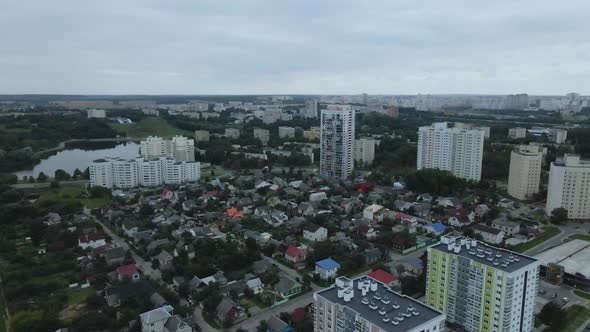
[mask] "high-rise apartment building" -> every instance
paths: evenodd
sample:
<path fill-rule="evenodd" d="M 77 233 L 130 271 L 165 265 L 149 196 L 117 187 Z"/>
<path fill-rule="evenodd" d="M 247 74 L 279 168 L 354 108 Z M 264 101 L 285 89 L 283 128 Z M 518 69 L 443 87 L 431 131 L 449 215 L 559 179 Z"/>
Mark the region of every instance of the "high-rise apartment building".
<path fill-rule="evenodd" d="M 375 332 L 435 332 L 444 331 L 445 325 L 445 314 L 419 302 L 410 297 L 394 292 L 382 283 L 372 278 L 366 276 L 352 280 L 345 277 L 338 277 L 332 287 L 314 293 L 314 331 L 321 332 L 345 332 L 352 331 Z"/>
<path fill-rule="evenodd" d="M 304 113 L 305 117 L 310 118 L 317 118 L 318 114 L 318 101 L 316 100 L 309 100 L 305 102 L 305 106 Z"/>
<path fill-rule="evenodd" d="M 568 218 L 573 219 L 590 219 L 590 160 L 581 160 L 579 155 L 566 154 L 563 158 L 551 163 L 547 196 L 546 211 L 548 215 L 556 208 L 565 208 L 568 212 Z"/>
<path fill-rule="evenodd" d="M 373 138 L 362 138 L 355 140 L 355 147 L 354 158 L 357 162 L 365 164 L 370 164 L 373 162 L 375 154 L 375 147 L 376 143 Z"/>
<path fill-rule="evenodd" d="M 418 134 L 417 163 L 417 169 L 432 168 L 451 171 L 455 176 L 471 180 L 479 181 L 481 178 L 481 170 L 483 153 L 484 135 L 484 131 L 478 128 L 456 127 L 450 127 L 445 121 L 427 126 L 420 127 Z"/>
<path fill-rule="evenodd" d="M 270 138 L 270 131 L 266 129 L 260 128 L 254 128 L 253 131 L 253 137 L 256 139 L 260 140 L 263 146 L 264 146 L 268 145 Z"/>
<path fill-rule="evenodd" d="M 108 158 L 94 160 L 89 167 L 90 179 L 91 186 L 100 186 L 108 188 L 131 188 L 141 186 L 145 186 L 150 187 L 165 184 L 180 184 L 186 182 L 196 181 L 200 179 L 200 163 L 192 161 L 177 161 L 171 158 L 163 157 L 159 157 L 161 158 L 148 160 L 141 158 L 132 159 Z"/>
<path fill-rule="evenodd" d="M 334 179 L 344 179 L 351 175 L 354 165 L 355 118 L 355 112 L 349 105 L 328 105 L 328 107 L 321 112 L 320 174 L 322 177 Z"/>
<path fill-rule="evenodd" d="M 520 127 L 517 127 L 513 128 L 509 128 L 508 133 L 508 137 L 514 139 L 526 138 L 527 134 L 527 129 L 525 128 Z"/>
<path fill-rule="evenodd" d="M 536 259 L 503 249 L 492 247 L 482 242 L 464 237 L 442 236 L 441 242 L 428 248 L 428 258 L 426 280 L 426 303 L 447 314 L 447 321 L 461 325 L 469 332 L 490 331 L 528 332 L 533 330 L 535 303 L 539 278 L 539 263 Z"/>
<path fill-rule="evenodd" d="M 529 101 L 528 94 L 514 94 L 512 95 L 508 95 L 506 98 L 505 108 L 507 109 L 516 110 L 521 110 L 525 109 L 529 107 Z"/>
<path fill-rule="evenodd" d="M 555 143 L 560 144 L 564 144 L 567 139 L 567 130 L 558 128 L 553 128 L 548 131 L 548 140 Z"/>
<path fill-rule="evenodd" d="M 539 192 L 539 189 L 543 156 L 542 148 L 540 146 L 532 145 L 519 145 L 511 154 L 508 184 L 508 194 L 518 199 L 523 200 L 531 199 L 533 195 Z"/>
<path fill-rule="evenodd" d="M 177 161 L 195 161 L 194 146 L 194 140 L 181 136 L 176 136 L 169 140 L 158 137 L 150 136 L 140 142 L 140 156 L 146 159 L 152 159 L 162 157 L 167 157 L 175 159 Z"/>

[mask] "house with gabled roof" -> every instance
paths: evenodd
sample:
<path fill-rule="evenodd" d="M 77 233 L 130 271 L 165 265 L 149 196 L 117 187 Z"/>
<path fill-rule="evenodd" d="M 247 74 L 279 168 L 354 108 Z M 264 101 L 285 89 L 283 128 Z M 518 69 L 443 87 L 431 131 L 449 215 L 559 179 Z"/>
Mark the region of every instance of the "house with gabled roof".
<path fill-rule="evenodd" d="M 305 226 L 303 232 L 303 238 L 309 241 L 317 241 L 315 242 L 323 241 L 327 240 L 328 236 L 328 231 L 327 229 L 316 224 L 311 223 L 306 225 Z"/>
<path fill-rule="evenodd" d="M 340 268 L 340 264 L 330 258 L 329 258 L 315 262 L 315 273 L 318 274 L 321 279 L 328 280 L 336 277 L 337 273 Z"/>
<path fill-rule="evenodd" d="M 283 274 L 280 278 L 279 282 L 274 286 L 275 291 L 283 298 L 288 298 L 296 295 L 304 291 L 303 285 L 298 282 L 287 275 Z"/>
<path fill-rule="evenodd" d="M 307 256 L 307 250 L 304 250 L 294 246 L 289 246 L 285 252 L 284 256 L 286 260 L 293 263 L 297 263 L 301 262 L 305 260 Z"/>

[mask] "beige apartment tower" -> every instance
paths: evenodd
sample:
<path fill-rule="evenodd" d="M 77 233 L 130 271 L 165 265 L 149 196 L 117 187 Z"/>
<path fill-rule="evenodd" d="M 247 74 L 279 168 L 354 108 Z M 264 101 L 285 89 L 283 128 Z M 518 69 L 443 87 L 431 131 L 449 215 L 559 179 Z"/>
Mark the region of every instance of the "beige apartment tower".
<path fill-rule="evenodd" d="M 521 145 L 511 152 L 508 186 L 508 193 L 513 197 L 522 200 L 526 200 L 531 199 L 533 195 L 539 192 L 540 181 L 542 161 L 543 159 L 542 148 L 538 146 L 528 145 Z"/>
<path fill-rule="evenodd" d="M 590 219 L 590 160 L 581 159 L 579 155 L 565 154 L 563 158 L 557 160 L 551 164 L 550 170 L 547 196 L 546 211 L 549 216 L 554 208 L 563 208 L 567 210 L 569 219 Z"/>

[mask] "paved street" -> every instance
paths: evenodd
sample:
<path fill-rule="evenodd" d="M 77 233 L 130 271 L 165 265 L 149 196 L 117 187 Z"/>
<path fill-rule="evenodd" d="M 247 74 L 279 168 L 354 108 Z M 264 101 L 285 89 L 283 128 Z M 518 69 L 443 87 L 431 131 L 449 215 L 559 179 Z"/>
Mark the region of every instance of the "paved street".
<path fill-rule="evenodd" d="M 538 254 L 549 249 L 559 245 L 566 239 L 570 236 L 576 234 L 587 234 L 590 228 L 590 224 L 586 223 L 582 224 L 572 223 L 571 222 L 566 225 L 561 226 L 557 226 L 562 232 L 556 236 L 525 252 L 526 255 L 533 256 Z"/>
<path fill-rule="evenodd" d="M 141 256 L 137 255 L 135 251 L 125 242 L 125 240 L 113 232 L 105 225 L 91 214 L 89 209 L 84 208 L 84 213 L 94 220 L 98 225 L 100 225 L 104 232 L 112 238 L 112 242 L 115 246 L 122 247 L 128 250 L 136 264 L 137 268 L 145 275 L 155 280 L 161 280 L 161 275 L 160 271 L 151 267 L 151 263 L 144 260 Z"/>

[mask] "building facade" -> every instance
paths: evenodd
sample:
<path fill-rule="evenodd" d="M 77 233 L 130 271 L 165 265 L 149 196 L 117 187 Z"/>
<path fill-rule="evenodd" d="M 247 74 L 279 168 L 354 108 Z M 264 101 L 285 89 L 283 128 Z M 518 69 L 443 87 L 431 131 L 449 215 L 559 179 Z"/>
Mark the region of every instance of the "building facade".
<path fill-rule="evenodd" d="M 514 139 L 526 138 L 527 134 L 527 128 L 517 127 L 515 128 L 509 128 L 508 133 L 508 137 Z"/>
<path fill-rule="evenodd" d="M 225 128 L 224 135 L 227 138 L 235 139 L 239 139 L 240 135 L 240 130 L 236 128 Z"/>
<path fill-rule="evenodd" d="M 535 303 L 539 278 L 539 263 L 536 259 L 506 250 L 487 245 L 482 242 L 464 237 L 442 236 L 441 242 L 428 248 L 428 257 L 426 283 L 426 303 L 446 313 L 448 321 L 461 325 L 469 332 L 486 331 L 526 332 L 533 331 Z"/>
<path fill-rule="evenodd" d="M 375 154 L 375 140 L 371 138 L 363 138 L 355 140 L 355 146 L 354 159 L 358 162 L 364 164 L 372 164 Z"/>
<path fill-rule="evenodd" d="M 322 177 L 334 179 L 344 179 L 350 176 L 354 167 L 355 116 L 354 110 L 347 105 L 328 105 L 327 109 L 322 110 L 321 114 L 320 173 Z"/>
<path fill-rule="evenodd" d="M 88 109 L 87 112 L 87 117 L 90 118 L 105 118 L 106 116 L 106 111 L 103 109 Z"/>
<path fill-rule="evenodd" d="M 270 138 L 270 131 L 266 129 L 260 128 L 254 128 L 253 131 L 253 137 L 256 139 L 260 140 L 263 146 L 267 146 L 269 142 Z"/>
<path fill-rule="evenodd" d="M 149 159 L 164 157 L 172 158 L 178 161 L 195 161 L 194 140 L 181 136 L 176 136 L 169 140 L 158 137 L 150 136 L 140 142 L 140 154 L 142 158 Z"/>
<path fill-rule="evenodd" d="M 508 192 L 511 196 L 521 200 L 531 199 L 533 195 L 539 192 L 542 162 L 543 162 L 543 155 L 542 150 L 539 146 L 527 145 L 521 145 L 511 152 L 508 185 Z"/>
<path fill-rule="evenodd" d="M 484 135 L 484 131 L 478 128 L 450 127 L 445 121 L 427 126 L 420 127 L 418 133 L 417 164 L 417 169 L 422 169 L 431 168 L 451 171 L 456 176 L 470 180 L 479 181 L 481 178 L 481 170 L 483 153 Z"/>
<path fill-rule="evenodd" d="M 590 219 L 590 160 L 581 160 L 579 155 L 566 154 L 563 158 L 551 163 L 547 196 L 546 211 L 548 215 L 556 208 L 565 208 L 568 212 L 568 218 L 573 219 Z"/>
<path fill-rule="evenodd" d="M 305 102 L 305 106 L 304 115 L 307 118 L 317 118 L 318 116 L 318 101 L 316 100 L 309 100 Z"/>
<path fill-rule="evenodd" d="M 295 136 L 295 128 L 291 127 L 281 126 L 278 127 L 278 132 L 279 138 L 294 138 Z"/>
<path fill-rule="evenodd" d="M 549 141 L 554 143 L 561 144 L 565 143 L 567 139 L 567 130 L 558 128 L 553 128 L 549 130 L 548 135 L 548 139 Z"/>
<path fill-rule="evenodd" d="M 196 142 L 208 142 L 210 139 L 210 135 L 209 131 L 205 130 L 195 130 L 194 136 Z"/>
<path fill-rule="evenodd" d="M 186 182 L 192 182 L 200 179 L 200 162 L 175 161 L 171 158 L 161 157 L 157 159 L 148 160 L 141 158 L 130 160 L 115 158 L 108 158 L 95 160 L 89 167 L 90 179 L 91 186 L 101 186 L 107 188 L 132 188 L 140 186 L 145 186 L 149 187 L 165 184 L 180 184 Z"/>
<path fill-rule="evenodd" d="M 353 280 L 343 277 L 338 277 L 332 287 L 314 293 L 314 331 L 323 332 L 345 332 L 352 331 L 375 332 L 433 332 L 444 331 L 445 325 L 445 314 L 419 302 L 410 297 L 395 292 L 379 281 L 365 276 Z"/>

